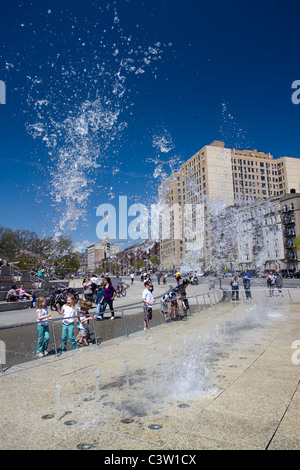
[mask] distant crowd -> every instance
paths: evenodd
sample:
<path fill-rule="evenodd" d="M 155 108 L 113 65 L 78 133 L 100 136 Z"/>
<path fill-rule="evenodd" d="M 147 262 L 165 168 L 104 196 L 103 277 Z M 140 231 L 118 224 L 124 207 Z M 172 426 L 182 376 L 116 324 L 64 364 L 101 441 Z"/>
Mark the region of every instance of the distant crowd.
<path fill-rule="evenodd" d="M 267 287 L 269 290 L 269 296 L 272 297 L 275 295 L 275 287 L 277 288 L 279 297 L 283 297 L 282 291 L 283 283 L 283 278 L 281 273 L 279 270 L 273 271 L 272 270 L 268 273 L 267 280 Z M 244 288 L 246 300 L 252 298 L 251 289 L 251 283 L 252 277 L 251 273 L 247 270 L 245 270 L 242 276 L 242 280 Z M 231 279 L 232 299 L 234 301 L 239 301 L 239 290 L 240 278 L 238 274 L 239 273 L 235 273 Z"/>
<path fill-rule="evenodd" d="M 105 275 L 99 279 L 96 274 L 89 277 L 85 277 L 82 282 L 84 298 L 79 300 L 78 307 L 75 307 L 75 300 L 73 295 L 67 295 L 64 305 L 56 304 L 57 313 L 62 316 L 62 350 L 65 351 L 68 337 L 73 349 L 77 349 L 79 344 L 88 346 L 90 338 L 89 323 L 92 318 L 96 320 L 103 320 L 108 306 L 111 320 L 115 320 L 114 301 L 116 294 L 116 289 L 113 285 L 110 277 Z M 48 324 L 53 312 L 48 312 L 47 301 L 43 296 L 37 298 L 34 291 L 26 292 L 23 285 L 18 288 L 13 284 L 7 295 L 7 301 L 13 301 L 32 300 L 34 308 L 36 306 L 38 337 L 36 357 L 42 357 L 48 354 L 47 350 L 50 337 Z M 183 279 L 178 271 L 175 276 L 177 284 L 171 291 L 163 295 L 160 299 L 160 311 L 167 323 L 186 318 L 189 307 L 187 292 L 188 285 L 194 281 L 195 275 L 188 279 Z M 148 330 L 152 317 L 152 313 L 155 300 L 153 293 L 154 289 L 151 273 L 144 272 L 140 280 L 144 285 L 142 296 L 144 330 Z M 279 270 L 269 272 L 267 279 L 267 284 L 270 296 L 274 296 L 276 287 L 281 298 L 282 296 L 283 279 Z M 246 299 L 252 299 L 251 284 L 252 274 L 245 269 L 242 278 Z M 232 301 L 239 301 L 239 294 L 240 276 L 236 272 L 231 279 Z M 96 306 L 96 311 L 94 315 L 89 314 L 94 302 Z M 74 332 L 75 324 L 79 330 L 76 339 Z M 158 285 L 162 276 L 156 273 Z M 134 281 L 134 274 L 131 274 L 131 285 Z"/>
<path fill-rule="evenodd" d="M 79 300 L 78 307 L 75 307 L 74 295 L 68 295 L 65 304 L 61 307 L 59 303 L 56 306 L 57 311 L 62 317 L 62 350 L 66 351 L 67 340 L 69 339 L 73 349 L 77 349 L 79 345 L 88 346 L 90 338 L 89 323 L 92 318 L 103 321 L 107 306 L 110 308 L 110 320 L 115 320 L 113 303 L 116 295 L 116 290 L 111 281 L 110 276 L 105 276 L 101 280 L 95 275 L 90 278 L 85 277 L 83 280 L 83 290 L 84 298 Z M 177 286 L 167 294 L 160 299 L 160 309 L 166 322 L 174 321 L 186 317 L 189 305 L 185 290 L 190 281 L 186 280 Z M 43 357 L 49 354 L 47 350 L 50 338 L 50 335 L 48 323 L 52 316 L 53 312 L 48 312 L 47 302 L 45 298 L 39 296 L 36 303 L 38 338 L 36 356 Z M 149 329 L 149 323 L 152 319 L 152 311 L 155 300 L 153 294 L 153 283 L 150 274 L 146 274 L 143 279 L 144 285 L 142 297 L 144 316 L 144 330 Z M 96 313 L 91 316 L 90 311 L 94 301 L 96 304 Z M 78 329 L 78 333 L 75 338 L 75 325 Z"/>

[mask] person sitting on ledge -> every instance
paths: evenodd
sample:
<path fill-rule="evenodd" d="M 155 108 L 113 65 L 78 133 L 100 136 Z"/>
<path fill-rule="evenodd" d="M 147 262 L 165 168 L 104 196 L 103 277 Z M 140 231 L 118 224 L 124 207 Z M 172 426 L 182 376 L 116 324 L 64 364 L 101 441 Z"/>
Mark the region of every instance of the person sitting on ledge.
<path fill-rule="evenodd" d="M 29 300 L 31 299 L 31 295 L 27 293 L 26 292 L 23 285 L 22 284 L 18 290 L 17 288 L 19 299 L 20 300 Z"/>
<path fill-rule="evenodd" d="M 8 292 L 6 297 L 6 301 L 9 302 L 18 301 L 19 299 L 19 297 L 16 291 L 16 285 L 12 285 L 11 289 Z"/>

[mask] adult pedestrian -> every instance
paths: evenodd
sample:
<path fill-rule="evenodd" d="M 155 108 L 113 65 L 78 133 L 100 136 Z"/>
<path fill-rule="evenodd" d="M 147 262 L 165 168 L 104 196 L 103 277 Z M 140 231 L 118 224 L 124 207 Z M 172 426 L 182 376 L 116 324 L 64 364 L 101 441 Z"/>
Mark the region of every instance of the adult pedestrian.
<path fill-rule="evenodd" d="M 111 315 L 111 320 L 115 319 L 114 314 L 113 302 L 116 294 L 116 290 L 112 284 L 110 277 L 106 276 L 103 280 L 104 299 L 103 306 L 103 316 L 106 309 L 106 307 L 108 304 L 110 309 Z"/>
<path fill-rule="evenodd" d="M 84 278 L 83 283 L 83 291 L 86 302 L 87 301 L 93 302 L 93 294 L 92 281 L 88 278 Z"/>
<path fill-rule="evenodd" d="M 278 290 L 279 297 L 283 297 L 282 292 L 283 283 L 283 279 L 282 275 L 278 269 L 276 273 L 276 278 L 275 283 Z"/>
<path fill-rule="evenodd" d="M 250 272 L 247 271 L 249 270 L 245 270 L 243 276 L 243 280 L 244 288 L 245 292 L 246 300 L 252 298 L 251 291 L 251 282 L 252 276 Z"/>

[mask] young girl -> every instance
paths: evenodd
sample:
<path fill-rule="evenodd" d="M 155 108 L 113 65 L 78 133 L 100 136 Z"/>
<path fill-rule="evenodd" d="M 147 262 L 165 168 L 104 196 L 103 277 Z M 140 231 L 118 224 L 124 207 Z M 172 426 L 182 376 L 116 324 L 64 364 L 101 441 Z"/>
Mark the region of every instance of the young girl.
<path fill-rule="evenodd" d="M 88 301 L 80 301 L 79 312 L 79 319 L 80 339 L 78 340 L 78 344 L 83 344 L 88 347 L 88 340 L 90 335 L 89 330 L 89 312 L 88 310 L 92 307 L 92 303 Z"/>
<path fill-rule="evenodd" d="M 62 337 L 62 348 L 63 352 L 66 351 L 66 346 L 67 338 L 68 336 L 73 348 L 74 349 L 78 349 L 77 344 L 74 337 L 74 323 L 76 314 L 74 297 L 72 295 L 68 295 L 67 298 L 66 303 L 61 309 L 59 304 L 56 305 L 58 313 L 63 316 Z"/>
<path fill-rule="evenodd" d="M 47 349 L 50 338 L 50 335 L 48 325 L 48 319 L 52 316 L 48 313 L 46 301 L 43 297 L 39 297 L 36 304 L 37 322 L 38 338 L 36 356 L 41 357 L 48 355 Z"/>

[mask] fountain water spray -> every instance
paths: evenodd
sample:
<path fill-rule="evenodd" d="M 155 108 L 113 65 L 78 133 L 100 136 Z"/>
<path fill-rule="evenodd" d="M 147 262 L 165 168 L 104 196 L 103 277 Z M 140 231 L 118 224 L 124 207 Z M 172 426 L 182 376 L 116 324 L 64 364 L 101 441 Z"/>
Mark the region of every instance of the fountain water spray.
<path fill-rule="evenodd" d="M 129 363 L 130 363 L 127 359 L 125 362 L 126 374 L 126 378 L 127 388 L 130 388 L 129 373 Z"/>
<path fill-rule="evenodd" d="M 61 386 L 60 382 L 56 382 L 55 384 L 56 388 L 56 397 L 57 413 L 57 419 L 59 422 L 60 418 L 60 394 Z"/>
<path fill-rule="evenodd" d="M 154 375 L 153 374 L 153 357 L 151 353 L 149 355 L 149 364 L 150 376 Z"/>
<path fill-rule="evenodd" d="M 94 368 L 95 382 L 95 399 L 97 403 L 100 400 L 99 395 L 99 383 L 100 371 L 97 367 L 95 370 Z"/>
<path fill-rule="evenodd" d="M 168 344 L 169 356 L 169 364 L 173 363 L 172 362 L 172 344 Z"/>

